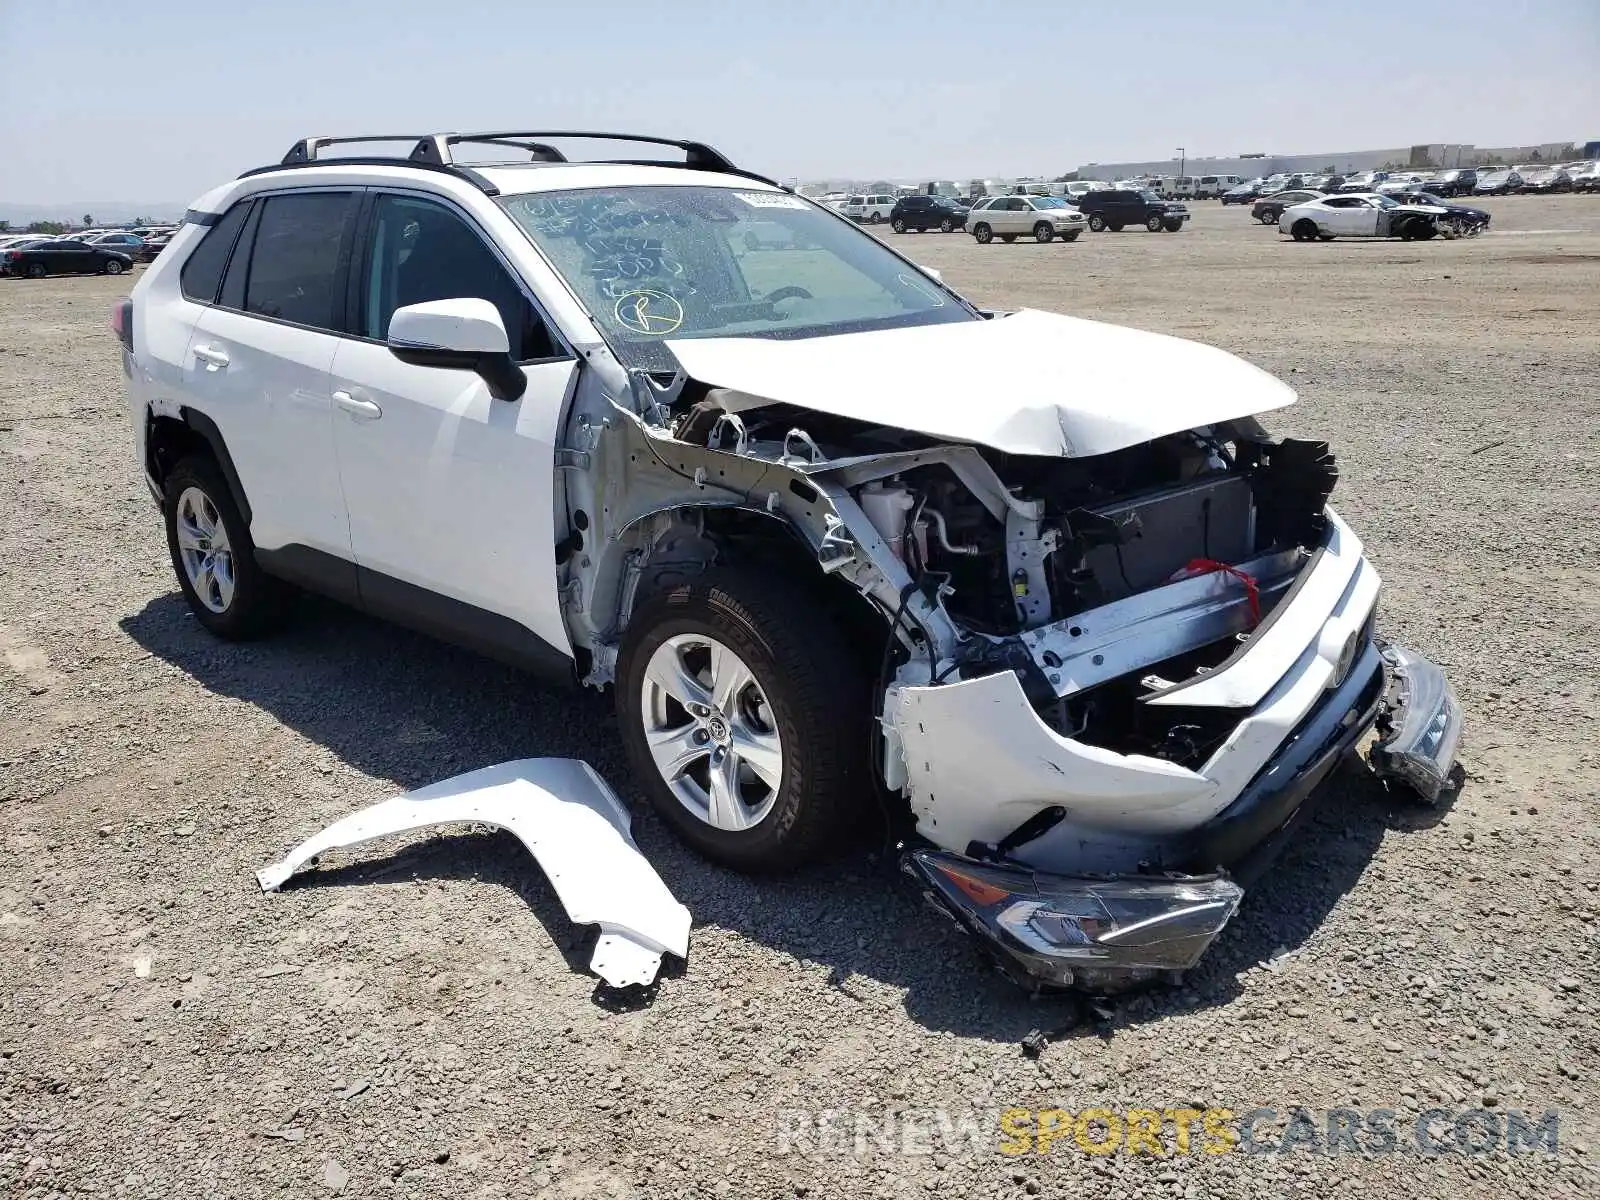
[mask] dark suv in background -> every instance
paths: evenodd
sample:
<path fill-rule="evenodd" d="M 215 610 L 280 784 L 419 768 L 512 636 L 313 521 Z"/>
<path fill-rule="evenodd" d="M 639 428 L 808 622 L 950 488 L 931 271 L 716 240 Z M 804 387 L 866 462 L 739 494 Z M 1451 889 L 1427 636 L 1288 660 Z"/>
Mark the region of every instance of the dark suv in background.
<path fill-rule="evenodd" d="M 1089 229 L 1095 232 L 1118 231 L 1130 225 L 1142 225 L 1151 232 L 1178 232 L 1191 215 L 1186 205 L 1180 202 L 1164 200 L 1150 189 L 1133 190 L 1107 189 L 1088 192 L 1079 198 L 1078 207 L 1088 219 Z"/>
<path fill-rule="evenodd" d="M 969 210 L 966 205 L 949 197 L 929 195 L 914 195 L 900 198 L 895 204 L 890 215 L 891 226 L 896 233 L 904 233 L 911 230 L 926 231 L 932 228 L 947 233 L 964 228 Z"/>
<path fill-rule="evenodd" d="M 1426 190 L 1433 194 L 1446 197 L 1471 196 L 1478 182 L 1478 172 L 1472 168 L 1459 170 L 1448 170 L 1440 173 L 1426 183 Z"/>

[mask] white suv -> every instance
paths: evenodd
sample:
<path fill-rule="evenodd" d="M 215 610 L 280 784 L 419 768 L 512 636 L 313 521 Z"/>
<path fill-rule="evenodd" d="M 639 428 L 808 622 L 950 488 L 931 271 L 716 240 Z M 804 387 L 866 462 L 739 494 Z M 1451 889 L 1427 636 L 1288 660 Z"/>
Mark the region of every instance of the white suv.
<path fill-rule="evenodd" d="M 1012 195 L 987 198 L 977 202 L 968 213 L 966 226 L 979 244 L 988 244 L 996 238 L 1010 244 L 1019 236 L 1031 236 L 1038 242 L 1047 243 L 1057 238 L 1065 242 L 1075 242 L 1087 227 L 1084 215 L 1064 198 L 1048 196 Z"/>
<path fill-rule="evenodd" d="M 227 639 L 258 635 L 284 614 L 295 584 L 508 660 L 610 687 L 637 782 L 671 829 L 711 858 L 744 869 L 784 868 L 821 853 L 882 798 L 906 823 L 908 872 L 1030 986 L 1122 986 L 1190 966 L 1233 914 L 1246 879 L 1332 765 L 1376 723 L 1375 765 L 1436 796 L 1454 762 L 1460 715 L 1438 670 L 1372 632 L 1379 581 L 1355 534 L 1324 504 L 1337 476 L 1325 443 L 1269 438 L 1254 416 L 1295 399 L 1284 384 L 1222 351 L 1160 335 L 1039 312 L 987 313 L 843 218 L 736 166 L 703 144 L 631 136 L 512 133 L 419 136 L 407 158 L 326 158 L 323 138 L 197 199 L 178 234 L 116 311 L 136 451 L 164 520 L 177 580 L 201 626 Z M 572 162 L 551 143 L 580 138 L 667 145 L 683 162 Z M 518 161 L 465 165 L 474 150 Z"/>
<path fill-rule="evenodd" d="M 877 224 L 889 220 L 897 197 L 891 194 L 881 193 L 851 195 L 839 210 L 846 216 L 860 223 Z"/>

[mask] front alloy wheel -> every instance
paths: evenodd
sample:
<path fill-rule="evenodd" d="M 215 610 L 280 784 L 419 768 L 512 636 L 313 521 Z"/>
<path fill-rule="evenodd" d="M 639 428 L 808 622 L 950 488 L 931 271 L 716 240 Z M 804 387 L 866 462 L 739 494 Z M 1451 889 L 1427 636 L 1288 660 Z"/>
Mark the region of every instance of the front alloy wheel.
<path fill-rule="evenodd" d="M 770 705 L 747 663 L 720 641 L 707 635 L 681 634 L 661 642 L 646 665 L 641 700 L 646 742 L 659 774 L 677 799 L 695 818 L 721 831 L 739 832 L 757 825 L 771 812 L 782 781 L 783 750 Z"/>
<path fill-rule="evenodd" d="M 615 703 L 625 749 L 641 787 L 662 819 L 682 840 L 713 861 L 744 871 L 789 869 L 822 853 L 849 814 L 870 801 L 867 748 L 872 716 L 859 659 L 816 595 L 795 581 L 724 567 L 639 602 L 622 637 L 615 673 Z"/>

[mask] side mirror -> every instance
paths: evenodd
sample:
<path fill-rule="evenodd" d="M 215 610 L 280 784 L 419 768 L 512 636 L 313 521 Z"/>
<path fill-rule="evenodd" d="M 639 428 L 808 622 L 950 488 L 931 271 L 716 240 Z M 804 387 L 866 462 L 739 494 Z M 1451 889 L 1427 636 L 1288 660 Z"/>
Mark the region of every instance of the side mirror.
<path fill-rule="evenodd" d="M 935 268 L 919 265 L 919 269 L 925 274 L 942 283 L 942 272 Z"/>
<path fill-rule="evenodd" d="M 398 307 L 391 316 L 387 337 L 388 348 L 398 359 L 414 365 L 475 371 L 485 382 L 492 396 L 499 400 L 519 400 L 526 388 L 526 378 L 509 354 L 509 338 L 498 309 L 487 300 L 476 298 L 453 298 Z"/>

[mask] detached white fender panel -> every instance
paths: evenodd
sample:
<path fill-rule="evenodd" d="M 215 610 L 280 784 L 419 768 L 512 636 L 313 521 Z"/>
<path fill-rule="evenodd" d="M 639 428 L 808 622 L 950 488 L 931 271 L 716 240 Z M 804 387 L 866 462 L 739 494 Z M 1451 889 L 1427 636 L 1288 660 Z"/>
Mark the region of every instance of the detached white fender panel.
<path fill-rule="evenodd" d="M 484 768 L 399 795 L 344 817 L 293 849 L 284 859 L 256 872 L 263 891 L 275 891 L 318 855 L 438 824 L 480 823 L 508 830 L 524 844 L 547 875 L 570 918 L 577 924 L 598 924 L 600 932 L 590 968 L 611 986 L 646 985 L 655 980 L 664 951 L 686 958 L 691 919 L 632 841 L 630 813 L 589 764 L 571 759 L 525 759 Z"/>

